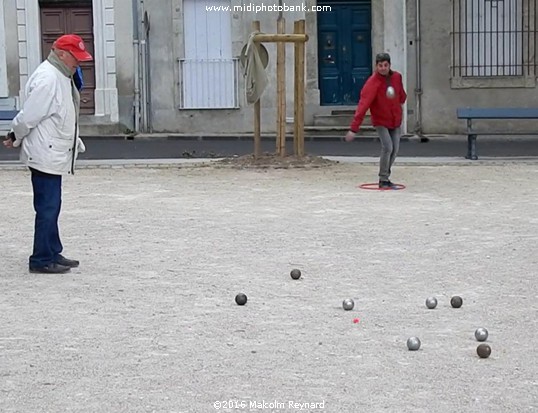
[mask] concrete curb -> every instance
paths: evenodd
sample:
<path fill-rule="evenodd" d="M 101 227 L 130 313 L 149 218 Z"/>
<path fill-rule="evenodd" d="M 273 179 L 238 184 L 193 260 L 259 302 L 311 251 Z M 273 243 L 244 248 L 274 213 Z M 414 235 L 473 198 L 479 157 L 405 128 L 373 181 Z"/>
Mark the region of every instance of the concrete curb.
<path fill-rule="evenodd" d="M 249 142 L 253 142 L 253 135 L 232 134 L 226 135 L 203 135 L 181 134 L 142 134 L 134 136 L 108 135 L 105 137 L 93 135 L 81 136 L 84 141 L 97 141 L 101 139 L 111 140 L 142 141 L 160 140 L 175 141 L 179 141 L 232 142 L 236 141 Z M 344 134 L 335 134 L 321 133 L 317 135 L 311 135 L 305 136 L 305 142 L 323 141 L 332 142 L 344 142 Z M 365 141 L 376 141 L 380 139 L 373 133 L 364 133 L 355 138 Z M 266 142 L 274 142 L 277 136 L 273 135 L 261 135 L 261 141 Z M 413 136 L 403 136 L 401 139 L 402 142 L 407 142 L 413 140 Z M 286 143 L 293 143 L 293 136 L 288 134 L 286 137 Z"/>
<path fill-rule="evenodd" d="M 194 167 L 203 165 L 222 158 L 213 158 L 211 159 L 201 158 L 199 159 L 113 159 L 91 160 L 81 160 L 77 161 L 76 169 L 92 169 L 99 168 L 103 169 L 108 168 L 112 169 L 117 168 L 142 168 L 146 167 L 153 168 L 166 168 L 182 166 L 190 166 Z M 0 161 L 0 170 L 14 170 L 27 169 L 27 167 L 18 161 Z"/>
<path fill-rule="evenodd" d="M 140 141 L 163 140 L 192 141 L 219 141 L 223 142 L 236 141 L 242 141 L 253 142 L 253 133 L 247 133 L 220 134 L 202 133 L 141 133 L 134 135 L 126 135 L 122 134 L 114 135 L 99 135 L 89 134 L 80 136 L 84 140 L 121 140 Z M 411 133 L 405 133 L 400 140 L 403 142 L 439 141 L 460 142 L 466 146 L 467 138 L 466 134 L 440 134 L 418 135 Z M 305 142 L 314 141 L 344 142 L 345 131 L 319 131 L 316 133 L 305 133 Z M 486 135 L 480 135 L 479 140 L 497 141 L 508 142 L 506 141 L 536 140 L 536 136 L 531 134 L 527 135 Z M 378 141 L 379 139 L 375 130 L 363 130 L 357 134 L 356 140 L 367 141 Z M 261 133 L 261 141 L 275 141 L 276 137 L 275 133 Z M 293 142 L 293 134 L 288 132 L 286 135 L 286 142 Z"/>
<path fill-rule="evenodd" d="M 471 160 L 460 157 L 399 157 L 395 160 L 397 165 L 467 165 L 471 166 L 486 165 L 511 164 L 517 163 L 534 164 L 538 164 L 538 157 L 483 157 L 477 160 Z M 346 163 L 364 164 L 379 163 L 379 157 L 328 156 L 324 156 L 325 159 Z"/>

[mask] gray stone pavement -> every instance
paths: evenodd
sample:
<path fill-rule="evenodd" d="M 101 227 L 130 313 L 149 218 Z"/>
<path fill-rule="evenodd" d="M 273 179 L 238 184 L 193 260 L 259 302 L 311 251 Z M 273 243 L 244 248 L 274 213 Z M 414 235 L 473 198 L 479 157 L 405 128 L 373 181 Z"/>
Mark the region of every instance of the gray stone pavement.
<path fill-rule="evenodd" d="M 368 191 L 357 188 L 357 184 L 376 181 L 377 165 L 370 158 L 317 169 L 239 170 L 208 163 L 87 164 L 64 182 L 63 209 L 60 223 L 66 256 L 81 259 L 81 266 L 67 275 L 34 275 L 26 271 L 33 230 L 32 196 L 28 172 L 13 164 L 0 169 L 0 199 L 3 209 L 0 289 L 0 412 L 17 412 L 160 412 L 534 412 L 538 407 L 538 284 L 538 164 L 535 160 L 468 163 L 399 161 L 393 172 L 394 181 L 407 185 L 403 191 Z M 476 356 L 475 328 L 487 327 L 492 354 L 487 360 Z M 406 339 L 416 334 L 423 343 L 418 352 L 407 351 Z M 249 296 L 246 306 L 236 306 L 234 296 L 241 291 Z M 463 307 L 454 309 L 448 304 L 452 295 L 463 296 Z M 428 296 L 438 297 L 439 307 L 428 311 L 424 303 Z M 341 301 L 348 297 L 356 300 L 353 311 L 343 311 Z M 288 274 L 292 268 L 302 269 L 303 277 L 295 282 Z"/>

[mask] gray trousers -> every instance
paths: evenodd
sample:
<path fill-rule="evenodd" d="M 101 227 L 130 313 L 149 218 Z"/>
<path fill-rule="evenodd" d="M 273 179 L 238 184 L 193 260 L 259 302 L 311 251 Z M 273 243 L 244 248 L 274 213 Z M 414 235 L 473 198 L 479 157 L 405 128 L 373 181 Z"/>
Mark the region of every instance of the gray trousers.
<path fill-rule="evenodd" d="M 401 134 L 401 128 L 389 129 L 385 127 L 375 127 L 379 136 L 381 144 L 381 150 L 379 174 L 379 181 L 388 181 L 391 173 L 391 168 L 397 156 L 399 149 Z"/>

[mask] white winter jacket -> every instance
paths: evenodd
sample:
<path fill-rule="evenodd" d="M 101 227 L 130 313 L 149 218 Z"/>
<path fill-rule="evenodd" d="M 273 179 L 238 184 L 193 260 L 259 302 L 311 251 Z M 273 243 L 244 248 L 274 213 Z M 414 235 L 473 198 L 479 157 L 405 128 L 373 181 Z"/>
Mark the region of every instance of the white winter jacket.
<path fill-rule="evenodd" d="M 78 125 L 71 87 L 71 79 L 67 77 L 45 59 L 38 67 L 28 80 L 25 88 L 26 98 L 22 109 L 12 121 L 12 130 L 17 138 L 13 145 L 16 147 L 22 144 L 20 155 L 21 162 L 30 167 L 49 174 L 62 175 L 74 173 L 75 161 L 79 152 L 85 152 L 84 142 L 78 137 Z"/>

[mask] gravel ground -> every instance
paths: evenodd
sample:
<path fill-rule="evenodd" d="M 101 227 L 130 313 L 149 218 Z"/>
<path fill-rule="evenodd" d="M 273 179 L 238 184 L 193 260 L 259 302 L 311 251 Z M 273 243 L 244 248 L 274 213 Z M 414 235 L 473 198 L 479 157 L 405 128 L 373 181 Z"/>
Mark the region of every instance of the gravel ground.
<path fill-rule="evenodd" d="M 376 181 L 377 165 L 338 164 L 314 169 L 236 169 L 222 166 L 150 168 L 83 169 L 64 181 L 63 210 L 60 223 L 66 257 L 81 259 L 81 266 L 67 275 L 36 275 L 26 271 L 33 235 L 32 195 L 28 172 L 19 170 L 0 170 L 0 201 L 4 211 L 0 240 L 2 247 L 0 278 L 0 412 L 70 412 L 145 413 L 214 412 L 536 412 L 538 408 L 537 305 L 538 231 L 538 163 L 507 163 L 496 165 L 396 165 L 392 177 L 408 187 L 401 191 L 370 191 L 358 189 L 357 184 Z M 476 356 L 475 328 L 487 327 L 492 354 L 487 360 Z M 405 340 L 416 335 L 423 341 L 419 351 L 408 351 Z M 246 306 L 235 305 L 234 296 L 241 291 L 249 296 Z M 463 297 L 463 306 L 456 310 L 449 305 L 453 294 Z M 429 311 L 424 302 L 429 295 L 439 299 L 438 307 Z M 356 308 L 344 312 L 341 300 L 353 297 Z M 302 270 L 302 278 L 295 281 L 288 276 L 293 267 Z"/>

